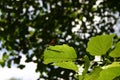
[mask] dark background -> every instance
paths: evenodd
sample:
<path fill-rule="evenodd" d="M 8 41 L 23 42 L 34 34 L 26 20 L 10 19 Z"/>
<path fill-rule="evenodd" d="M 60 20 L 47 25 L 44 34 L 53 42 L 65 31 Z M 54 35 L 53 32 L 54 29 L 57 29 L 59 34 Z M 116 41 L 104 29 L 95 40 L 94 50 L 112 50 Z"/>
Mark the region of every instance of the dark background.
<path fill-rule="evenodd" d="M 120 15 L 120 1 L 118 0 L 102 0 L 104 1 L 98 0 L 0 0 L 0 41 L 2 45 L 0 48 L 2 49 L 6 49 L 8 51 L 3 54 L 0 53 L 2 56 L 2 60 L 1 58 L 0 64 L 2 67 L 6 66 L 11 67 L 11 63 L 18 64 L 18 68 L 22 68 L 21 69 L 25 67 L 25 65 L 21 64 L 20 63 L 21 57 L 22 59 L 21 54 L 25 55 L 27 59 L 26 58 L 26 63 L 33 62 L 37 64 L 36 68 L 36 72 L 37 72 L 41 73 L 40 78 L 43 78 L 47 80 L 56 80 L 59 78 L 57 77 L 62 78 L 66 80 L 72 79 L 73 80 L 74 76 L 69 74 L 72 73 L 76 73 L 70 70 L 58 68 L 54 68 L 53 66 L 43 64 L 43 57 L 42 59 L 43 52 L 48 45 L 65 44 L 67 44 L 75 48 L 76 52 L 77 52 L 78 58 L 82 58 L 86 54 L 90 57 L 91 61 L 93 58 L 86 51 L 86 45 L 90 37 L 97 35 L 104 34 L 114 33 L 114 31 L 113 26 L 116 25 Z M 47 77 L 42 74 L 43 72 L 47 72 L 48 77 Z M 78 30 L 76 31 L 72 31 L 76 26 L 77 25 Z M 83 64 L 83 62 L 77 61 L 75 61 L 79 64 Z M 97 15 L 100 19 L 99 18 L 96 22 L 95 18 Z M 32 54 L 28 53 L 31 49 Z M 33 57 L 36 57 L 36 60 L 33 59 Z M 97 2 L 101 1 L 99 4 Z M 61 74 L 62 70 L 64 72 Z"/>

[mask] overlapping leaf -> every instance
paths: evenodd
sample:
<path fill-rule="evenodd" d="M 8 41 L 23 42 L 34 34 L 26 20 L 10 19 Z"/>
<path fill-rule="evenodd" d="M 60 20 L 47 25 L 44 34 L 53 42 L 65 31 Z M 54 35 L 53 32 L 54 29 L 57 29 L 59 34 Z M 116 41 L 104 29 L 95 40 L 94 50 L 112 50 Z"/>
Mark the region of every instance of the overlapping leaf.
<path fill-rule="evenodd" d="M 78 67 L 77 66 L 74 62 L 69 61 L 67 62 L 63 62 L 53 63 L 53 65 L 58 66 L 62 68 L 64 68 L 76 71 L 77 72 L 78 71 Z"/>
<path fill-rule="evenodd" d="M 44 53 L 44 63 L 46 64 L 55 62 L 59 62 L 70 61 L 74 61 L 77 57 L 76 53 L 73 47 L 71 47 L 65 44 L 61 45 L 51 46 L 46 49 Z"/>
<path fill-rule="evenodd" d="M 86 75 L 84 80 L 97 80 L 100 74 L 100 72 L 103 70 L 99 67 L 96 67 L 90 74 Z M 102 80 L 102 79 L 101 78 L 101 80 Z M 104 79 L 103 78 L 103 80 L 104 80 Z"/>
<path fill-rule="evenodd" d="M 101 36 L 92 37 L 88 43 L 87 49 L 86 50 L 92 55 L 102 55 L 106 53 L 112 45 L 113 41 L 112 40 L 114 36 L 115 35 L 99 35 Z"/>
<path fill-rule="evenodd" d="M 109 54 L 111 57 L 120 57 L 120 43 L 119 41 L 116 45 L 115 49 Z"/>
<path fill-rule="evenodd" d="M 46 49 L 44 53 L 44 63 L 46 64 L 53 63 L 53 65 L 68 69 L 70 69 L 76 71 L 77 71 L 77 66 L 71 61 L 75 61 L 77 57 L 76 53 L 73 47 L 71 47 L 65 44 L 61 45 L 51 46 Z"/>
<path fill-rule="evenodd" d="M 83 73 L 82 73 L 84 76 L 87 72 L 90 65 L 90 61 L 88 56 L 87 55 L 83 58 L 85 59 L 84 66 L 85 67 Z"/>
<path fill-rule="evenodd" d="M 113 63 L 105 68 L 105 69 L 100 72 L 100 75 L 98 79 L 96 80 L 112 80 L 118 76 L 120 76 L 120 63 L 116 62 Z"/>

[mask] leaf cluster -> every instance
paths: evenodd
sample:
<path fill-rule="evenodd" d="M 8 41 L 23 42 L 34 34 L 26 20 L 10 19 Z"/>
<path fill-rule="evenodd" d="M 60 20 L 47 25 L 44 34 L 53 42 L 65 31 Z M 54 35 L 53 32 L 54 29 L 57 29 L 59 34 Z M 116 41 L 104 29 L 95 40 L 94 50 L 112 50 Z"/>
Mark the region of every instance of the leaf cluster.
<path fill-rule="evenodd" d="M 69 80 L 68 77 L 72 74 L 74 74 L 74 72 L 69 70 L 64 70 L 60 68 L 55 68 L 52 66 L 50 66 L 43 64 L 43 59 L 42 59 L 44 51 L 48 45 L 51 41 L 51 40 L 55 40 L 54 44 L 52 45 L 63 44 L 67 44 L 75 48 L 76 52 L 77 58 L 81 58 L 75 62 L 82 65 L 84 63 L 83 58 L 87 53 L 89 58 L 89 59 L 93 61 L 93 56 L 89 55 L 86 51 L 87 41 L 88 43 L 89 38 L 93 36 L 98 35 L 105 33 L 113 33 L 114 31 L 113 27 L 117 22 L 119 18 L 118 14 L 120 10 L 120 2 L 116 0 L 63 0 L 0 0 L 0 50 L 4 52 L 2 53 L 1 51 L 0 56 L 0 64 L 2 67 L 7 66 L 10 68 L 12 64 L 17 64 L 19 68 L 23 69 L 24 65 L 25 64 L 21 64 L 21 59 L 22 59 L 24 55 L 26 58 L 25 63 L 33 62 L 38 65 L 36 67 L 36 72 L 37 72 L 41 73 L 40 78 L 51 80 L 55 79 L 59 77 L 65 79 L 65 80 Z M 43 72 L 48 73 L 49 76 L 47 78 L 43 73 Z M 3 59 L 4 55 L 7 55 L 8 57 Z M 72 78 L 70 79 L 74 79 L 73 75 Z M 64 74 L 60 74 L 58 73 L 63 73 Z"/>
<path fill-rule="evenodd" d="M 84 56 L 84 63 L 83 72 L 81 74 L 83 75 L 77 74 L 79 73 L 79 69 L 78 65 L 82 67 L 82 65 L 78 64 L 75 63 L 75 58 L 77 61 L 77 56 L 75 50 L 71 47 L 65 44 L 62 45 L 50 46 L 44 51 L 44 64 L 49 64 L 63 68 L 72 70 L 76 72 L 76 74 L 80 77 L 75 77 L 78 78 L 80 80 L 112 80 L 119 76 L 120 76 L 120 62 L 116 60 L 117 59 L 115 58 L 120 58 L 120 54 L 119 50 L 120 48 L 120 44 L 119 44 L 120 42 L 117 42 L 116 45 L 113 45 L 113 39 L 115 35 L 111 34 L 113 35 L 109 35 L 105 34 L 107 35 L 101 35 L 93 37 L 89 40 L 86 50 L 87 51 L 88 51 L 90 55 L 96 56 L 100 56 L 105 58 L 103 60 L 103 58 L 99 61 L 102 63 L 96 62 L 98 65 L 93 65 L 95 66 L 91 68 L 92 64 L 91 63 L 96 61 L 91 61 L 87 55 Z M 110 63 L 106 62 L 105 61 L 104 63 L 105 59 L 109 59 L 109 61 L 110 61 L 109 57 L 114 58 L 115 60 L 110 62 Z M 107 54 L 108 50 L 113 48 L 111 47 L 114 46 L 116 47 Z M 91 70 L 88 74 L 89 69 L 93 70 L 92 71 Z M 105 63 L 104 65 L 99 65 L 102 64 Z"/>

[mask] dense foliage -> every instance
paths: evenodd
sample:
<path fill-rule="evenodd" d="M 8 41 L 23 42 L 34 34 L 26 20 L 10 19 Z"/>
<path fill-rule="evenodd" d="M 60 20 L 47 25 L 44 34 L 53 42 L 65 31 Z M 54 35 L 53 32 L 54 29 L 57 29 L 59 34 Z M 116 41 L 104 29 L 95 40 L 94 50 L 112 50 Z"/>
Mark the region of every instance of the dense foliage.
<path fill-rule="evenodd" d="M 116 23 L 119 18 L 120 4 L 120 2 L 116 0 L 0 0 L 0 47 L 2 52 L 0 54 L 1 58 L 0 59 L 0 65 L 4 67 L 6 65 L 11 68 L 11 63 L 18 64 L 19 69 L 20 68 L 24 68 L 24 65 L 19 63 L 22 57 L 21 55 L 25 55 L 27 59 L 26 60 L 25 62 L 33 62 L 37 64 L 36 69 L 36 71 L 41 73 L 41 77 L 45 79 L 53 80 L 54 79 L 63 78 L 67 80 L 69 80 L 69 76 L 71 76 L 71 79 L 75 79 L 74 78 L 73 74 L 75 74 L 75 72 L 71 70 L 56 68 L 50 65 L 47 65 L 43 64 L 43 53 L 46 48 L 52 40 L 52 45 L 59 44 L 67 44 L 75 48 L 75 49 L 77 53 L 77 58 L 79 58 L 83 59 L 83 56 L 87 54 L 90 58 L 91 61 L 94 58 L 86 52 L 86 46 L 89 39 L 92 36 L 105 33 L 113 33 L 114 31 L 113 27 Z M 77 60 L 78 65 L 79 64 L 83 64 L 85 62 Z M 42 73 L 46 72 L 48 76 L 46 76 Z M 79 31 L 75 31 L 76 28 Z M 112 52 L 111 55 L 113 55 Z"/>
<path fill-rule="evenodd" d="M 57 66 L 63 68 L 69 69 L 75 71 L 77 76 L 76 75 L 76 79 L 83 80 L 115 80 L 119 80 L 120 78 L 120 77 L 117 76 L 120 76 L 120 51 L 119 53 L 120 46 L 120 42 L 119 40 L 116 44 L 116 41 L 113 45 L 113 37 L 116 35 L 102 35 L 100 36 L 92 37 L 88 43 L 86 50 L 90 53 L 90 55 L 96 56 L 100 56 L 99 57 L 96 62 L 95 58 L 94 60 L 90 60 L 88 56 L 86 54 L 83 59 L 84 63 L 84 64 L 81 65 L 75 63 L 76 59 L 77 61 L 77 56 L 74 49 L 71 47 L 65 44 L 62 45 L 50 46 L 47 48 L 46 49 L 44 53 L 44 62 L 45 64 L 49 64 Z M 93 67 L 90 67 L 94 65 L 92 63 L 95 63 L 98 64 Z M 109 52 L 107 51 L 111 49 L 111 51 Z M 78 65 L 80 66 L 78 68 L 77 64 Z M 80 60 L 79 57 L 78 60 Z M 80 73 L 82 74 L 77 74 Z M 107 60 L 109 61 L 106 61 Z"/>

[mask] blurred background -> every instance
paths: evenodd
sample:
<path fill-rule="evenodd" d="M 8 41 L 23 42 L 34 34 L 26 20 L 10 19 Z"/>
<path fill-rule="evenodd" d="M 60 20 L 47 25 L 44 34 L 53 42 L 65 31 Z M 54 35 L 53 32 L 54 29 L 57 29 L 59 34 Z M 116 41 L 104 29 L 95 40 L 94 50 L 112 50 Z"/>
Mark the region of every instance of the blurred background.
<path fill-rule="evenodd" d="M 120 34 L 120 2 L 117 0 L 0 0 L 0 80 L 40 80 L 75 80 L 74 76 L 75 72 L 70 70 L 60 68 L 56 68 L 53 66 L 43 64 L 43 53 L 45 49 L 48 45 L 67 44 L 75 48 L 78 58 L 83 58 L 84 55 L 88 55 L 91 61 L 94 58 L 86 52 L 86 45 L 90 37 L 103 34 L 111 34 L 113 33 L 119 36 Z M 77 61 L 76 61 L 79 65 L 83 64 L 83 62 Z"/>

